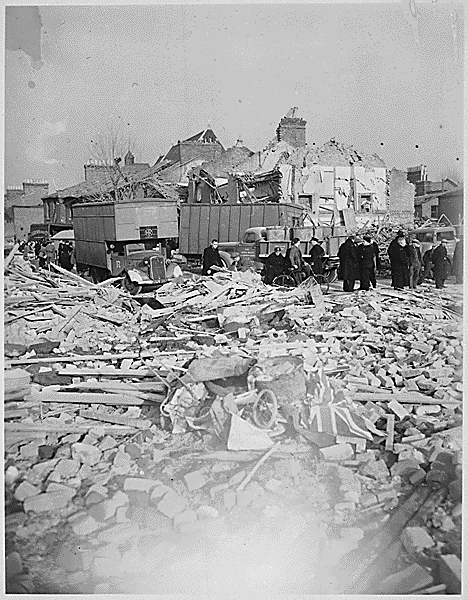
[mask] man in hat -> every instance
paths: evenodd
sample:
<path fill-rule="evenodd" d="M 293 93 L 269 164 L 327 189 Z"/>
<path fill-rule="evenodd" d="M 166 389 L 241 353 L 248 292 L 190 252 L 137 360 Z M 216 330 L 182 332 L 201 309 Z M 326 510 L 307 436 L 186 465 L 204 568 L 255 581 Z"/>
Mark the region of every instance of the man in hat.
<path fill-rule="evenodd" d="M 271 284 L 276 277 L 283 274 L 286 270 L 286 260 L 281 252 L 282 248 L 277 246 L 271 254 L 267 258 L 265 262 L 265 277 L 264 282 L 267 284 Z"/>
<path fill-rule="evenodd" d="M 395 287 L 394 284 L 393 274 L 395 270 L 393 266 L 395 256 L 400 254 L 399 247 L 401 244 L 401 239 L 405 239 L 404 232 L 401 230 L 399 230 L 396 235 L 396 237 L 390 242 L 387 253 L 389 257 L 392 276 L 392 286 Z"/>
<path fill-rule="evenodd" d="M 293 271 L 292 274 L 297 284 L 301 284 L 302 274 L 304 272 L 307 279 L 311 274 L 311 269 L 309 265 L 304 261 L 300 247 L 301 240 L 298 238 L 294 238 L 291 248 L 289 250 L 288 257 L 290 265 Z"/>
<path fill-rule="evenodd" d="M 456 245 L 454 251 L 452 263 L 452 273 L 456 278 L 456 283 L 460 285 L 463 281 L 463 236 L 457 240 Z"/>
<path fill-rule="evenodd" d="M 211 275 L 216 269 L 213 270 L 212 267 L 216 267 L 223 268 L 224 264 L 219 253 L 218 246 L 218 239 L 213 239 L 210 246 L 205 249 L 203 255 L 203 266 L 202 275 Z"/>
<path fill-rule="evenodd" d="M 343 280 L 343 291 L 350 292 L 354 290 L 354 285 L 356 280 L 359 279 L 359 258 L 357 248 L 355 242 L 355 238 L 352 234 L 339 248 L 338 252 L 338 256 L 340 260 L 340 264 L 338 274 L 339 278 Z"/>
<path fill-rule="evenodd" d="M 402 235 L 397 237 L 397 242 L 390 255 L 390 247 L 388 252 L 391 260 L 392 280 L 392 285 L 395 290 L 401 290 L 409 285 L 409 259 L 407 245 L 404 235 Z"/>
<path fill-rule="evenodd" d="M 445 281 L 449 276 L 451 269 L 451 264 L 448 257 L 447 246 L 447 240 L 442 239 L 439 244 L 434 250 L 432 254 L 431 261 L 433 265 L 433 271 L 436 287 L 437 289 L 441 289 L 445 287 Z"/>
<path fill-rule="evenodd" d="M 359 260 L 360 286 L 360 290 L 369 291 L 371 279 L 375 279 L 375 274 L 374 265 L 375 255 L 370 236 L 364 236 L 362 244 L 357 248 Z"/>
<path fill-rule="evenodd" d="M 416 289 L 420 279 L 422 264 L 421 246 L 419 241 L 415 237 L 410 243 L 408 252 L 409 258 L 409 287 L 412 289 Z"/>
<path fill-rule="evenodd" d="M 321 245 L 322 242 L 316 237 L 311 237 L 311 246 L 310 253 L 312 270 L 313 274 L 318 275 L 323 275 L 323 257 L 325 253 Z"/>

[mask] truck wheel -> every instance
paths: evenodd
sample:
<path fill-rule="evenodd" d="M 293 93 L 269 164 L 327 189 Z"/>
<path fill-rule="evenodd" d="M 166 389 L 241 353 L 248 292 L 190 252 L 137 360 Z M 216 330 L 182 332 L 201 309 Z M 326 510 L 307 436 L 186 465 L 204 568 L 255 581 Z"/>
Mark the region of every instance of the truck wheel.
<path fill-rule="evenodd" d="M 335 282 L 337 279 L 337 269 L 332 269 L 325 274 L 325 278 L 328 284 L 329 283 L 330 284 Z"/>
<path fill-rule="evenodd" d="M 93 283 L 100 283 L 105 280 L 109 278 L 111 274 L 109 270 L 97 267 L 91 267 L 90 270 L 90 275 L 92 279 Z"/>
<path fill-rule="evenodd" d="M 136 295 L 140 293 L 141 293 L 142 287 L 142 286 L 136 283 L 131 281 L 130 277 L 126 274 L 123 278 L 122 283 L 123 284 L 123 288 L 132 295 Z"/>

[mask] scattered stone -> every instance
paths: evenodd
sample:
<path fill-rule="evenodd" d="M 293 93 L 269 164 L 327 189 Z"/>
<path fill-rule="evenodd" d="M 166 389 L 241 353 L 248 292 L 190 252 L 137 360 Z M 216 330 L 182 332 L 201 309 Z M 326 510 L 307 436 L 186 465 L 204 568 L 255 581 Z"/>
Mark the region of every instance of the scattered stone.
<path fill-rule="evenodd" d="M 187 500 L 183 497 L 173 491 L 166 493 L 162 499 L 157 505 L 159 511 L 170 519 L 174 518 L 178 514 L 185 510 L 187 504 Z"/>
<path fill-rule="evenodd" d="M 199 471 L 193 471 L 193 472 L 186 474 L 184 478 L 186 485 L 189 491 L 194 491 L 199 489 L 206 485 L 207 480 L 203 472 Z"/>
<path fill-rule="evenodd" d="M 6 558 L 5 567 L 7 579 L 13 577 L 21 573 L 23 573 L 24 569 L 21 557 L 18 552 L 13 552 L 8 554 Z"/>
<path fill-rule="evenodd" d="M 14 495 L 18 501 L 23 502 L 26 498 L 38 495 L 41 491 L 39 488 L 33 485 L 26 481 L 23 481 L 16 489 Z"/>
<path fill-rule="evenodd" d="M 450 594 L 461 594 L 461 561 L 455 554 L 441 556 L 438 561 L 438 568 L 440 579 L 447 587 L 447 592 Z"/>
<path fill-rule="evenodd" d="M 70 498 L 70 500 L 76 495 L 77 491 L 74 489 L 65 485 L 54 482 L 51 482 L 47 487 L 46 492 L 59 492 L 64 494 L 64 495 L 68 494 Z"/>
<path fill-rule="evenodd" d="M 352 446 L 347 443 L 342 444 L 338 444 L 322 448 L 320 450 L 325 460 L 334 461 L 340 461 L 349 459 L 354 456 L 354 452 Z"/>
<path fill-rule="evenodd" d="M 61 459 L 57 464 L 54 469 L 53 474 L 57 477 L 65 479 L 73 477 L 77 474 L 80 468 L 80 464 L 77 460 L 69 459 Z"/>
<path fill-rule="evenodd" d="M 73 459 L 87 465 L 92 466 L 96 464 L 101 460 L 102 452 L 99 448 L 86 443 L 76 443 L 72 445 L 72 455 Z"/>
<path fill-rule="evenodd" d="M 38 495 L 26 498 L 24 502 L 23 508 L 25 512 L 35 512 L 37 513 L 57 510 L 66 507 L 70 500 L 69 494 L 62 491 L 58 492 L 42 493 Z"/>
<path fill-rule="evenodd" d="M 366 462 L 362 470 L 363 475 L 371 477 L 375 479 L 384 479 L 390 476 L 390 473 L 384 461 L 381 459 L 376 461 L 372 460 Z"/>
<path fill-rule="evenodd" d="M 100 528 L 100 524 L 92 517 L 88 515 L 83 515 L 81 518 L 74 521 L 72 526 L 73 532 L 77 535 L 83 536 L 88 535 L 92 533 Z"/>
<path fill-rule="evenodd" d="M 117 474 L 123 475 L 127 475 L 131 469 L 132 460 L 129 454 L 120 450 L 114 455 L 113 466 L 113 471 Z"/>
<path fill-rule="evenodd" d="M 425 529 L 421 527 L 406 527 L 401 535 L 401 541 L 408 552 L 420 552 L 424 549 L 433 547 L 436 543 L 434 541 Z"/>
<path fill-rule="evenodd" d="M 159 481 L 150 479 L 138 478 L 126 477 L 124 484 L 124 491 L 130 491 L 128 490 L 137 491 L 143 491 L 148 493 L 156 486 L 164 485 Z"/>

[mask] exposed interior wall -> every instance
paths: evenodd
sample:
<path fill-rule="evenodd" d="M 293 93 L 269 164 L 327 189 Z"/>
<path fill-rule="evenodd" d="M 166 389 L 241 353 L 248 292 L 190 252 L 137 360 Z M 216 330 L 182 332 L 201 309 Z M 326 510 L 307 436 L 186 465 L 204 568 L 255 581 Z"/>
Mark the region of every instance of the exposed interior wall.
<path fill-rule="evenodd" d="M 415 185 L 408 181 L 406 172 L 393 168 L 388 173 L 389 179 L 388 212 L 391 220 L 404 224 L 413 224 L 415 208 L 414 207 Z M 423 216 L 429 211 L 429 219 L 431 209 L 425 205 L 422 206 Z"/>

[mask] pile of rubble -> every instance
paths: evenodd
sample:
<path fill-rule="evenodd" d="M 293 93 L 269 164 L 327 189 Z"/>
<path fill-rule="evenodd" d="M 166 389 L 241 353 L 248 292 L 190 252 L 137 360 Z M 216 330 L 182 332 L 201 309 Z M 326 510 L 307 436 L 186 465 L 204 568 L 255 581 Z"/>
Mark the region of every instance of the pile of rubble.
<path fill-rule="evenodd" d="M 322 296 L 319 287 L 308 283 L 289 291 L 265 286 L 255 273 L 219 273 L 213 279 L 188 275 L 161 287 L 149 303 L 138 301 L 108 284 L 93 285 L 68 272 L 33 272 L 20 260 L 9 265 L 5 280 L 5 446 L 7 591 L 14 593 L 226 593 L 232 589 L 278 593 L 459 593 L 461 542 L 461 487 L 462 353 L 460 319 L 441 295 L 427 289 L 416 292 L 378 291 Z"/>

